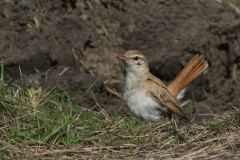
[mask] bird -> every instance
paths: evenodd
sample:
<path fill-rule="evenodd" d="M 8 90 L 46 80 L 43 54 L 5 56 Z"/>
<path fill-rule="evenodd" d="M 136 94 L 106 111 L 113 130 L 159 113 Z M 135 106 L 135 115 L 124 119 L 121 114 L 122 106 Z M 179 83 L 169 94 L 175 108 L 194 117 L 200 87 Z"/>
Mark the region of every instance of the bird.
<path fill-rule="evenodd" d="M 174 113 L 187 120 L 188 120 L 183 111 L 180 105 L 179 101 L 184 95 L 184 93 L 188 84 L 208 67 L 207 61 L 204 61 L 203 55 L 196 55 L 183 69 L 173 80 L 168 86 L 167 86 L 157 77 L 150 73 L 147 60 L 144 55 L 144 54 L 139 51 L 135 50 L 128 50 L 124 55 L 115 57 L 124 62 L 126 73 L 125 83 L 123 97 L 124 97 L 124 101 L 128 108 L 138 117 L 144 120 L 154 122 L 158 122 L 162 120 L 162 118 L 169 117 Z"/>

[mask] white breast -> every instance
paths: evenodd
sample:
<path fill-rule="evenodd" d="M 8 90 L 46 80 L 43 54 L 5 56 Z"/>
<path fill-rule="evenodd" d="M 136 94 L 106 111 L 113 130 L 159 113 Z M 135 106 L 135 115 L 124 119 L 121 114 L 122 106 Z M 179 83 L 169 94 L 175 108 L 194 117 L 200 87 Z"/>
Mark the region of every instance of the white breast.
<path fill-rule="evenodd" d="M 139 86 L 139 80 L 134 74 L 128 73 L 127 72 L 125 85 L 124 92 L 124 100 L 126 104 L 130 109 L 136 116 L 144 119 L 145 120 L 155 121 L 159 121 L 162 116 L 169 112 L 167 108 L 161 106 L 148 95 L 146 90 L 143 88 Z"/>

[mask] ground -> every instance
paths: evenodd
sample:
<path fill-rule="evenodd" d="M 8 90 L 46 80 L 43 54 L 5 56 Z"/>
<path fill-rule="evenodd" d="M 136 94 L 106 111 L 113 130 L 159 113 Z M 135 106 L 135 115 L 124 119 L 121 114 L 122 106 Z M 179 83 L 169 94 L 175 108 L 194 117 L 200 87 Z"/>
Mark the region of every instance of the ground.
<path fill-rule="evenodd" d="M 183 102 L 193 100 L 193 114 L 197 119 L 208 118 L 215 114 L 219 114 L 239 107 L 240 101 L 240 87 L 234 82 L 232 77 L 234 65 L 239 66 L 240 54 L 240 15 L 239 11 L 240 5 L 238 0 L 198 0 L 192 1 L 180 0 L 89 0 L 4 0 L 0 4 L 0 58 L 4 60 L 4 73 L 5 81 L 9 82 L 20 75 L 27 75 L 23 80 L 24 86 L 32 86 L 36 89 L 42 86 L 45 91 L 57 86 L 69 93 L 74 93 L 74 102 L 78 101 L 83 94 L 84 98 L 77 104 L 82 107 L 93 109 L 97 102 L 108 113 L 115 109 L 120 116 L 132 116 L 128 109 L 123 104 L 122 96 L 125 72 L 122 62 L 116 59 L 116 55 L 121 55 L 128 50 L 138 50 L 144 53 L 149 63 L 150 71 L 155 75 L 168 84 L 196 54 L 202 54 L 209 63 L 208 69 L 188 86 Z M 84 94 L 88 88 L 100 75 L 101 77 L 86 95 Z M 190 118 L 188 102 L 183 107 L 184 112 Z M 236 78 L 240 80 L 240 72 L 236 72 Z M 16 85 L 22 85 L 21 79 L 17 81 Z M 78 90 L 74 92 L 81 84 L 86 84 Z"/>

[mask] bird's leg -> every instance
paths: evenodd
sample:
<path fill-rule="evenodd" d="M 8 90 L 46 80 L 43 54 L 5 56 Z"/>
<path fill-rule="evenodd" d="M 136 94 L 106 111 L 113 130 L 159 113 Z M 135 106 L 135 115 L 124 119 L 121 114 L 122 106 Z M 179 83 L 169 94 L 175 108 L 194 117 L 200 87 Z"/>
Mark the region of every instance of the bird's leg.
<path fill-rule="evenodd" d="M 174 133 L 178 133 L 178 129 L 176 121 L 174 119 L 173 114 L 171 114 L 172 121 L 172 125 L 173 127 Z"/>

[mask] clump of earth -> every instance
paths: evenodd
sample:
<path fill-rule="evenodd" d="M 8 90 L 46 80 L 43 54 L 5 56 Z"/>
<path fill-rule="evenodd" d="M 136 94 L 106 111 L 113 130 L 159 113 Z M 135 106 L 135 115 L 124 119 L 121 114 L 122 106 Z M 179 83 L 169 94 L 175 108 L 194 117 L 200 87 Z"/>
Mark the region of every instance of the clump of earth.
<path fill-rule="evenodd" d="M 19 65 L 22 75 L 27 75 L 24 79 L 24 84 L 36 88 L 43 87 L 46 91 L 57 86 L 71 94 L 81 85 L 85 84 L 74 94 L 76 102 L 83 95 L 85 96 L 79 103 L 80 107 L 95 109 L 96 102 L 109 113 L 113 108 L 121 115 L 125 116 L 130 114 L 128 110 L 124 105 L 121 97 L 123 90 L 125 72 L 123 63 L 115 57 L 121 55 L 128 50 L 138 50 L 144 53 L 149 63 L 150 71 L 166 84 L 170 82 L 196 54 L 202 54 L 209 63 L 208 69 L 188 86 L 183 102 L 193 101 L 193 115 L 211 115 L 240 108 L 240 87 L 234 82 L 232 77 L 234 64 L 239 66 L 240 50 L 240 14 L 238 8 L 240 8 L 240 1 L 236 0 L 231 1 L 234 6 L 220 0 L 201 0 L 197 1 L 179 0 L 154 0 L 150 1 L 142 0 L 50 0 L 14 0 L 0 2 L 0 58 L 4 60 L 4 72 L 6 82 L 20 76 Z M 183 111 L 189 116 L 188 102 L 184 104 Z M 85 93 L 89 87 L 100 75 L 101 77 L 85 95 Z M 235 71 L 236 78 L 240 80 L 240 71 Z"/>

